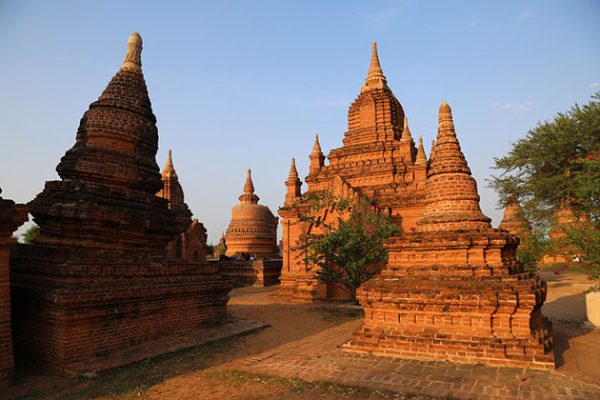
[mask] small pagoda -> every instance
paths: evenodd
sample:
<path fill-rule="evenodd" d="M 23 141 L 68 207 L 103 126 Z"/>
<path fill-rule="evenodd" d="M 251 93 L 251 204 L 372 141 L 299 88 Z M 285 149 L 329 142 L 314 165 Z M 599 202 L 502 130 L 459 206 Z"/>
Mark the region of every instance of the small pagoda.
<path fill-rule="evenodd" d="M 251 256 L 255 258 L 278 258 L 277 233 L 278 218 L 274 216 L 268 207 L 263 205 L 258 204 L 259 198 L 255 193 L 250 169 L 248 169 L 246 179 L 243 190 L 243 194 L 239 198 L 239 203 L 232 208 L 231 220 L 225 234 L 225 241 L 227 245 L 226 256 L 230 257 Z"/>
<path fill-rule="evenodd" d="M 162 177 L 163 187 L 156 195 L 168 200 L 168 207 L 175 213 L 179 226 L 179 232 L 171 242 L 167 246 L 167 251 L 170 256 L 180 258 L 187 261 L 197 262 L 206 260 L 206 249 L 207 233 L 204 225 L 196 219 L 192 219 L 192 213 L 185 201 L 184 192 L 173 164 L 172 155 L 172 151 L 169 150 L 166 164 L 162 172 Z"/>

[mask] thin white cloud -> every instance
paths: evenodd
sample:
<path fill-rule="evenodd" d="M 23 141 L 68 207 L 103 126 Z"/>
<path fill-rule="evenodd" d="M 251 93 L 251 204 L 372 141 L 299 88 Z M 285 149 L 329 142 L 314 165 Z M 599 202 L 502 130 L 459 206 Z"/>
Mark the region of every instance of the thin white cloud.
<path fill-rule="evenodd" d="M 511 102 L 497 102 L 491 105 L 493 109 L 499 111 L 512 111 L 527 112 L 533 109 L 533 101 L 526 101 L 528 102 L 518 104 Z"/>
<path fill-rule="evenodd" d="M 399 15 L 399 11 L 394 8 L 390 8 L 386 9 L 367 13 L 362 13 L 361 16 L 363 20 L 365 25 L 369 28 L 375 30 L 387 30 L 393 26 L 397 16 Z"/>
<path fill-rule="evenodd" d="M 595 82 L 591 84 L 590 87 L 591 88 L 595 88 L 600 87 L 600 83 L 599 82 Z"/>
<path fill-rule="evenodd" d="M 468 22 L 468 28 L 471 29 L 478 25 L 479 25 L 480 21 L 479 19 L 474 19 Z"/>
<path fill-rule="evenodd" d="M 536 14 L 533 11 L 529 10 L 525 10 L 517 15 L 516 18 L 519 19 L 527 19 L 532 17 Z"/>

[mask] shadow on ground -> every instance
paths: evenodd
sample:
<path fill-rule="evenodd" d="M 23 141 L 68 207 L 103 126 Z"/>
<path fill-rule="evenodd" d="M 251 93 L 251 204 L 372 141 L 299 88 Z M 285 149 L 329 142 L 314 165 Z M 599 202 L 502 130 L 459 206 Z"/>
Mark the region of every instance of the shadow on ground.
<path fill-rule="evenodd" d="M 240 288 L 232 290 L 228 310 L 231 317 L 262 320 L 272 325 L 255 333 L 221 340 L 204 345 L 164 355 L 131 365 L 103 372 L 96 375 L 76 376 L 41 370 L 31 366 L 20 366 L 13 383 L 2 395 L 2 399 L 88 399 L 104 397 L 111 398 L 137 398 L 147 389 L 170 378 L 210 368 L 241 358 L 261 353 L 288 343 L 314 335 L 322 331 L 351 320 L 361 319 L 361 311 L 340 307 L 336 304 L 323 303 L 307 304 L 292 304 L 285 298 L 271 296 L 277 288 L 270 288 Z"/>

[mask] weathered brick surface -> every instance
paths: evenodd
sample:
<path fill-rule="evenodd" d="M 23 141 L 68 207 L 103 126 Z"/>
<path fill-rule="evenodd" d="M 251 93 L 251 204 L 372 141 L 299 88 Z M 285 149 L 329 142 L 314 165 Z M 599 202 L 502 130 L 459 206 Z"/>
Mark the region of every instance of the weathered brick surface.
<path fill-rule="evenodd" d="M 13 322 L 16 334 L 15 346 L 19 355 L 40 364 L 62 369 L 72 363 L 101 355 L 165 335 L 183 332 L 201 327 L 204 321 L 217 322 L 225 317 L 228 292 L 233 285 L 219 276 L 216 267 L 199 263 L 189 263 L 158 256 L 151 258 L 143 254 L 125 253 L 105 254 L 98 252 L 21 245 L 15 250 L 11 261 L 13 270 L 18 271 L 13 280 L 13 297 L 16 308 Z"/>
<path fill-rule="evenodd" d="M 171 150 L 169 150 L 167 162 L 162 173 L 163 188 L 156 194 L 168 201 L 169 208 L 175 213 L 179 226 L 179 232 L 171 242 L 167 246 L 167 251 L 170 256 L 193 262 L 206 261 L 206 248 L 207 234 L 203 224 L 196 219 L 192 219 L 192 213 L 185 201 L 184 192 L 173 164 Z"/>
<path fill-rule="evenodd" d="M 164 186 L 155 159 L 158 141 L 157 130 L 141 68 L 141 37 L 134 33 L 130 38 L 125 62 L 97 101 L 91 104 L 81 121 L 75 144 L 62 159 L 57 169 L 62 180 L 46 183 L 45 189 L 30 204 L 30 211 L 40 228 L 40 236 L 34 245 L 18 247 L 11 258 L 15 343 L 19 355 L 41 365 L 62 369 L 102 354 L 106 354 L 164 335 L 183 332 L 201 327 L 203 323 L 218 321 L 225 316 L 228 292 L 234 284 L 218 275 L 217 268 L 200 263 L 189 263 L 167 257 L 166 246 L 182 228 L 175 212 L 168 207 L 168 200 L 155 195 Z"/>
<path fill-rule="evenodd" d="M 366 196 L 376 201 L 381 208 L 388 211 L 405 232 L 415 227 L 417 217 L 423 212 L 427 161 L 422 143 L 417 147 L 412 137 L 403 108 L 387 85 L 387 81 L 381 70 L 376 47 L 374 43 L 369 73 L 359 94 L 348 110 L 348 129 L 343 140 L 343 147 L 332 150 L 327 157 L 330 165 L 325 165 L 325 159 L 317 137 L 311 154 L 309 175 L 305 179 L 308 186 L 307 194 L 327 191 L 340 196 Z M 283 228 L 283 264 L 281 280 L 281 294 L 290 295 L 297 301 L 310 301 L 339 293 L 335 289 L 318 283 L 307 270 L 298 251 L 294 250 L 299 237 L 314 228 L 299 220 L 299 216 L 309 211 L 294 205 L 302 195 L 300 190 L 301 184 L 294 162 L 286 183 L 287 191 L 285 205 L 279 210 Z"/>
<path fill-rule="evenodd" d="M 277 244 L 277 232 L 278 218 L 274 216 L 268 207 L 263 205 L 258 204 L 259 198 L 255 193 L 254 187 L 251 176 L 251 170 L 248 169 L 245 183 L 243 193 L 239 198 L 240 203 L 232 208 L 232 217 L 226 232 L 225 237 L 227 247 L 226 255 L 232 257 L 238 257 L 243 254 L 259 257 L 279 257 L 279 250 Z"/>
<path fill-rule="evenodd" d="M 11 329 L 10 275 L 9 266 L 9 259 L 10 249 L 16 244 L 16 240 L 12 238 L 12 233 L 20 225 L 27 220 L 27 213 L 25 205 L 15 204 L 13 201 L 0 198 L 0 387 L 6 385 L 12 374 L 14 369 L 13 344 Z"/>
<path fill-rule="evenodd" d="M 512 200 L 505 208 L 503 218 L 497 229 L 507 230 L 510 233 L 522 239 L 526 239 L 530 236 L 532 229 L 524 214 L 523 210 L 520 205 L 516 197 L 512 195 Z"/>
<path fill-rule="evenodd" d="M 415 231 L 397 235 L 386 243 L 390 259 L 381 274 L 362 285 L 356 294 L 365 312 L 365 323 L 346 346 L 347 350 L 380 355 L 494 365 L 554 369 L 554 361 L 551 324 L 542 316 L 541 309 L 546 296 L 546 285 L 540 279 L 525 271 L 515 257 L 519 239 L 505 231 L 492 229 L 489 218 L 480 211 L 476 183 L 471 175 L 454 130 L 450 107 L 444 102 L 440 108 L 439 127 L 435 153 L 428 170 L 426 206 Z"/>
<path fill-rule="evenodd" d="M 219 272 L 222 276 L 235 282 L 240 286 L 246 286 L 263 287 L 275 285 L 280 283 L 279 279 L 281 271 L 282 263 L 282 259 L 261 259 L 263 260 L 235 261 L 214 262 L 218 265 Z"/>

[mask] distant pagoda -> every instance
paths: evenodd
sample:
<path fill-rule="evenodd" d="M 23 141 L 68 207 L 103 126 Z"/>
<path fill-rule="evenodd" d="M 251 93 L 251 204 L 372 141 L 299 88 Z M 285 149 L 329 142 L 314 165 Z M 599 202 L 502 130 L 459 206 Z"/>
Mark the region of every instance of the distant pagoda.
<path fill-rule="evenodd" d="M 251 170 L 248 168 L 245 184 L 243 189 L 243 193 L 239 198 L 240 203 L 232 208 L 232 215 L 231 220 L 225 235 L 225 241 L 227 246 L 226 255 L 238 257 L 243 254 L 258 257 L 278 257 L 277 236 L 277 231 L 278 219 L 272 213 L 268 207 L 263 205 L 258 204 L 259 198 L 255 193 L 251 175 Z"/>

